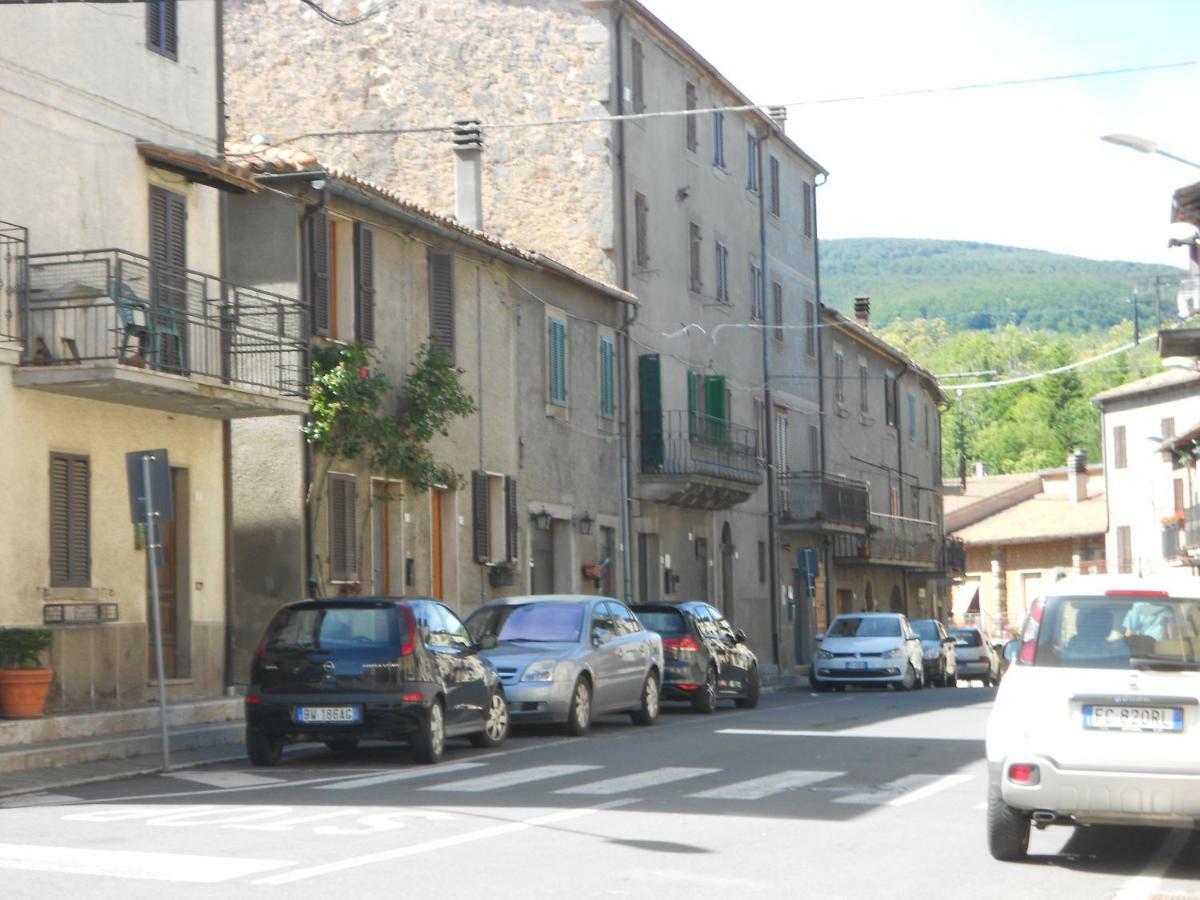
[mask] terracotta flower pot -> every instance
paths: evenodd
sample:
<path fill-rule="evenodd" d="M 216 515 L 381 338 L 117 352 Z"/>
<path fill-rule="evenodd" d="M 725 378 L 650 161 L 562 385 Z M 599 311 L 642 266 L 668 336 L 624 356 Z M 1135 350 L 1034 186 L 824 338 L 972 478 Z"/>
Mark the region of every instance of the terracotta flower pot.
<path fill-rule="evenodd" d="M 48 667 L 41 669 L 0 669 L 0 707 L 5 717 L 12 719 L 29 719 L 42 717 L 46 699 L 54 671 Z"/>

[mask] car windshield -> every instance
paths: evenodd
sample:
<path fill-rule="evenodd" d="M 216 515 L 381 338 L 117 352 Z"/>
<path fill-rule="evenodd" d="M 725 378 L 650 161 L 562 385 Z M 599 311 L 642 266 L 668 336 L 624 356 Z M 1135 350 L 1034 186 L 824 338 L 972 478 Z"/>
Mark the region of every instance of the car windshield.
<path fill-rule="evenodd" d="M 897 637 L 901 636 L 900 622 L 898 618 L 890 617 L 841 617 L 835 620 L 828 631 L 827 637 Z"/>
<path fill-rule="evenodd" d="M 496 636 L 499 641 L 565 642 L 577 642 L 582 634 L 586 605 L 579 603 L 538 602 L 499 608 L 493 627 L 497 629 Z"/>
<path fill-rule="evenodd" d="M 375 650 L 391 648 L 399 645 L 396 611 L 390 607 L 333 607 L 309 606 L 285 609 L 279 612 L 269 627 L 264 643 L 267 651 L 361 649 Z"/>
<path fill-rule="evenodd" d="M 938 641 L 940 637 L 938 632 L 936 623 L 930 620 L 919 620 L 912 623 L 913 630 L 919 635 L 922 640 L 933 641 Z"/>
<path fill-rule="evenodd" d="M 684 636 L 686 632 L 686 626 L 682 614 L 673 610 L 635 610 L 635 614 L 646 628 L 664 636 Z"/>
<path fill-rule="evenodd" d="M 1200 600 L 1110 594 L 1103 596 L 1055 597 L 1047 600 L 1038 632 L 1035 665 L 1074 668 L 1200 669 Z"/>
<path fill-rule="evenodd" d="M 950 629 L 950 634 L 955 640 L 956 647 L 981 647 L 983 643 L 981 634 L 975 629 L 970 628 L 966 629 Z"/>

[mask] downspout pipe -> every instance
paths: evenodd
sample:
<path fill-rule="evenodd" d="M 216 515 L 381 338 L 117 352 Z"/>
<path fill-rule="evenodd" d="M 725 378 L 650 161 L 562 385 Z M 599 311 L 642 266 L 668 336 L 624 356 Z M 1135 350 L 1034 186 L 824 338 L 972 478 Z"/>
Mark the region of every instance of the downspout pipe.
<path fill-rule="evenodd" d="M 818 466 L 820 477 L 824 479 L 827 469 L 825 387 L 823 363 L 823 343 L 821 324 L 823 303 L 820 284 L 820 266 L 817 187 L 823 186 L 827 179 L 822 173 L 820 182 L 814 179 L 813 206 L 814 279 L 816 296 L 815 325 L 817 332 L 815 338 L 817 361 L 819 455 Z M 832 621 L 834 608 L 833 597 L 834 585 L 831 543 L 827 537 L 823 542 L 823 558 L 822 563 L 825 574 L 824 583 L 826 621 L 827 625 Z"/>
<path fill-rule="evenodd" d="M 762 357 L 764 420 L 767 431 L 765 453 L 767 476 L 767 502 L 769 594 L 772 660 L 778 672 L 781 668 L 781 661 L 779 609 L 780 602 L 778 530 L 778 485 L 777 470 L 780 465 L 786 465 L 786 460 L 775 460 L 775 425 L 772 399 L 770 353 L 771 336 L 768 328 L 760 328 Z M 760 271 L 760 294 L 765 319 L 767 304 L 767 285 L 768 253 L 766 223 L 766 193 L 763 187 L 763 147 L 770 133 L 764 130 L 758 133 L 755 144 L 759 177 L 759 230 L 761 262 Z"/>

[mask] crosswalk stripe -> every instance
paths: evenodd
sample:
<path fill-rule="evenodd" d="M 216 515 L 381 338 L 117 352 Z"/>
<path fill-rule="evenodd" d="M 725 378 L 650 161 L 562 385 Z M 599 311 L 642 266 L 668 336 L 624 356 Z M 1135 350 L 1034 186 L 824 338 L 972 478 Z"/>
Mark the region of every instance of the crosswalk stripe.
<path fill-rule="evenodd" d="M 624 776 L 616 777 L 558 790 L 554 793 L 563 794 L 590 795 L 612 795 L 715 773 L 722 770 L 711 768 L 665 767 Z"/>
<path fill-rule="evenodd" d="M 78 802 L 81 798 L 69 795 L 41 792 L 14 796 L 0 799 L 0 808 L 22 808 L 59 805 Z"/>
<path fill-rule="evenodd" d="M 504 788 L 548 779 L 556 778 L 602 768 L 596 765 L 543 765 L 501 773 L 425 787 L 420 790 L 433 791 L 480 792 Z"/>
<path fill-rule="evenodd" d="M 282 782 L 286 779 L 275 778 L 234 771 L 214 771 L 208 772 L 201 771 L 197 772 L 178 772 L 163 776 L 219 788 L 235 788 L 255 786 Z"/>
<path fill-rule="evenodd" d="M 945 776 L 914 790 L 888 801 L 888 806 L 904 806 L 923 799 L 934 794 L 970 780 L 975 776 L 967 773 L 959 773 Z"/>
<path fill-rule="evenodd" d="M 857 791 L 835 799 L 834 803 L 858 805 L 890 805 L 903 794 L 930 786 L 939 780 L 937 776 L 926 774 L 910 774 L 872 789 Z"/>
<path fill-rule="evenodd" d="M 776 794 L 844 776 L 845 772 L 797 770 L 788 770 L 782 772 L 718 787 L 688 795 L 692 798 L 705 799 L 740 800 L 757 800 Z"/>
<path fill-rule="evenodd" d="M 460 762 L 428 767 L 414 768 L 396 772 L 351 779 L 317 786 L 312 789 L 319 790 L 348 790 L 423 777 L 437 776 L 453 772 L 469 770 L 483 767 L 485 763 L 469 762 Z"/>

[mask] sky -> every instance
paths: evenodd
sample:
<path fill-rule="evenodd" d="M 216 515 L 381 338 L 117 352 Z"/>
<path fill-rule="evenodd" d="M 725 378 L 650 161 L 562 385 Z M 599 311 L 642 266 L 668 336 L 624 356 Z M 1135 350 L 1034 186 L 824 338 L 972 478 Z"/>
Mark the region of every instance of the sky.
<path fill-rule="evenodd" d="M 1162 149 L 1200 163 L 1200 64 L 1159 71 L 916 97 L 791 106 L 786 133 L 831 173 L 818 193 L 821 237 L 907 237 L 983 241 L 1097 258 L 1187 265 L 1184 249 L 1167 247 L 1171 195 L 1178 187 L 1200 181 L 1200 169 L 1102 142 L 1099 135 L 1126 132 L 1155 140 Z M 778 0 L 642 0 L 755 102 L 767 104 L 1200 60 L 1200 0 L 941 0 L 817 2 Z"/>

